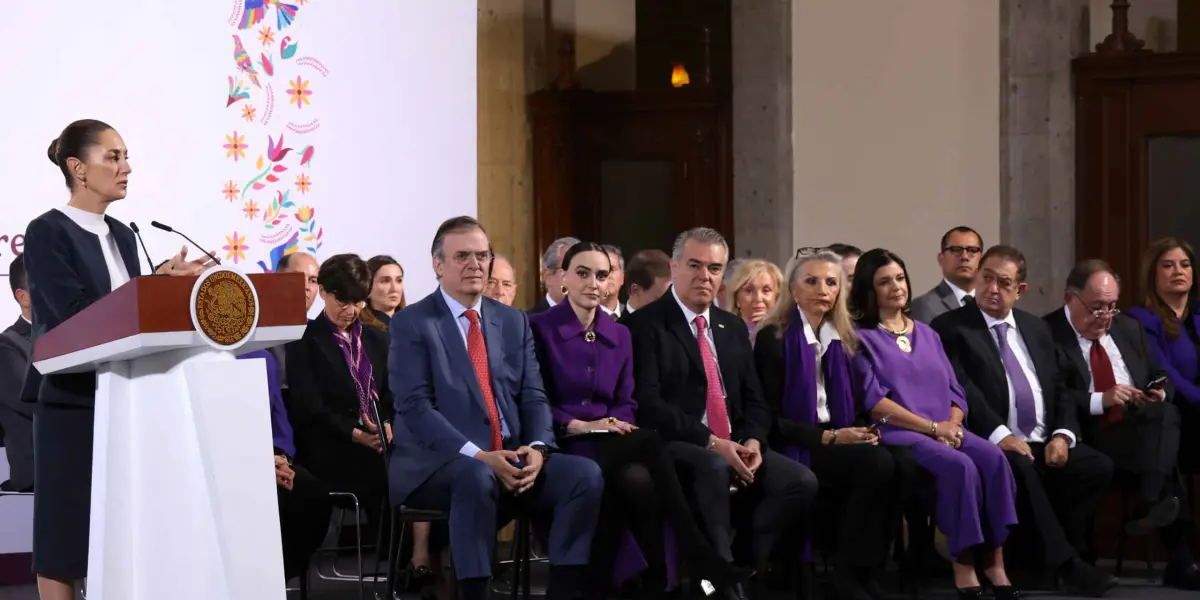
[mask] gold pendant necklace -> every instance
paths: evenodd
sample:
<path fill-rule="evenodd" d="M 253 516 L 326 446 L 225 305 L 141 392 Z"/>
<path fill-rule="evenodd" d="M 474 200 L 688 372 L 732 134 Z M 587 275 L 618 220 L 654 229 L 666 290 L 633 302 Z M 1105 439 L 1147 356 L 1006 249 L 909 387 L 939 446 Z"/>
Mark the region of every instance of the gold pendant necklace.
<path fill-rule="evenodd" d="M 889 329 L 880 321 L 879 327 L 893 336 L 897 336 L 895 341 L 899 349 L 905 353 L 912 353 L 912 348 L 911 341 L 907 335 L 913 330 L 913 325 L 912 321 L 906 318 L 906 322 L 905 326 L 902 330 L 896 331 Z"/>

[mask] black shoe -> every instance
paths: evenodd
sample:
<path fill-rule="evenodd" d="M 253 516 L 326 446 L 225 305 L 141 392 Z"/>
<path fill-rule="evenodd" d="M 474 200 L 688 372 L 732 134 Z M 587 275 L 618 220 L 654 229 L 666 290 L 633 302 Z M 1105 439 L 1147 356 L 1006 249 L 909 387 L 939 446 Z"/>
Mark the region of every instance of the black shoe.
<path fill-rule="evenodd" d="M 1020 591 L 1014 586 L 1011 585 L 1007 586 L 992 586 L 993 595 L 996 600 L 1019 600 L 1021 597 Z"/>
<path fill-rule="evenodd" d="M 745 585 L 738 583 L 724 588 L 724 598 L 727 600 L 749 600 L 745 590 Z"/>
<path fill-rule="evenodd" d="M 1200 590 L 1200 570 L 1195 563 L 1184 565 L 1168 565 L 1163 573 L 1163 585 L 1185 590 Z"/>
<path fill-rule="evenodd" d="M 1068 594 L 1076 596 L 1097 597 L 1102 597 L 1120 582 L 1117 578 L 1102 570 L 1077 559 L 1071 563 L 1069 568 L 1064 570 L 1061 575 L 1062 585 Z"/>
<path fill-rule="evenodd" d="M 1174 522 L 1178 516 L 1180 504 L 1177 497 L 1172 496 L 1159 501 L 1150 508 L 1145 517 L 1128 522 L 1125 526 L 1125 532 L 1131 536 L 1144 536 L 1154 532 L 1158 529 L 1166 526 Z"/>
<path fill-rule="evenodd" d="M 883 600 L 888 596 L 882 589 L 879 583 L 879 575 L 880 569 L 869 568 L 859 569 L 859 579 L 861 586 L 873 600 Z"/>
<path fill-rule="evenodd" d="M 982 588 L 977 586 L 973 587 L 965 588 L 956 588 L 956 597 L 960 600 L 983 600 L 983 595 Z"/>
<path fill-rule="evenodd" d="M 436 584 L 436 576 L 433 570 L 426 566 L 417 566 L 410 563 L 407 569 L 407 582 L 405 587 L 408 592 L 412 593 L 416 593 L 420 592 L 426 588 Z"/>
<path fill-rule="evenodd" d="M 755 570 L 734 565 L 714 554 L 711 557 L 694 561 L 698 572 L 703 574 L 703 579 L 709 581 L 718 592 L 734 586 L 746 583 L 756 574 Z"/>
<path fill-rule="evenodd" d="M 830 583 L 834 592 L 834 596 L 839 600 L 873 600 L 872 596 L 863 588 L 859 579 L 853 569 L 848 567 L 840 566 L 835 568 L 830 578 Z"/>

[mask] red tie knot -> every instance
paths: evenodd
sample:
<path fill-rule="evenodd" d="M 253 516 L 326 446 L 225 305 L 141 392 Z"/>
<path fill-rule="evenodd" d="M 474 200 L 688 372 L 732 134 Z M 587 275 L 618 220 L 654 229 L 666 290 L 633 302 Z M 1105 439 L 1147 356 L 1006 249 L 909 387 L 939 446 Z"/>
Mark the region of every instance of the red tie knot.
<path fill-rule="evenodd" d="M 705 317 L 699 314 L 695 319 L 695 321 L 698 332 L 704 332 L 706 328 L 707 323 Z"/>
<path fill-rule="evenodd" d="M 464 314 L 464 315 L 472 325 L 477 325 L 479 321 L 479 316 L 477 312 L 473 309 L 468 309 Z"/>

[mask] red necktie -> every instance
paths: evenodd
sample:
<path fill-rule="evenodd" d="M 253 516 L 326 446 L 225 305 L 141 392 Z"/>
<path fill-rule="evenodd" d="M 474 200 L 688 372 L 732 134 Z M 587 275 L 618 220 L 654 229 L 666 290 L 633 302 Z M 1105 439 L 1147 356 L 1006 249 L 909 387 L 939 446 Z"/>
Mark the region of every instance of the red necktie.
<path fill-rule="evenodd" d="M 1092 372 L 1093 385 L 1095 393 L 1103 393 L 1116 386 L 1116 382 L 1112 364 L 1108 355 L 1098 339 L 1092 342 L 1089 358 L 1090 367 Z M 1115 424 L 1121 422 L 1123 415 L 1120 406 L 1115 406 L 1108 409 L 1105 416 L 1105 421 L 1110 424 Z"/>
<path fill-rule="evenodd" d="M 706 319 L 702 316 L 697 316 L 695 320 L 697 331 L 697 339 L 707 381 L 706 406 L 709 427 L 713 434 L 719 438 L 727 440 L 731 438 L 731 429 L 726 408 L 717 361 L 709 344 L 706 332 Z"/>
<path fill-rule="evenodd" d="M 502 438 L 499 411 L 493 395 L 486 346 L 479 323 L 479 314 L 473 310 L 467 310 L 464 314 L 470 323 L 467 336 L 467 349 L 486 405 L 491 431 L 491 451 L 502 450 Z"/>

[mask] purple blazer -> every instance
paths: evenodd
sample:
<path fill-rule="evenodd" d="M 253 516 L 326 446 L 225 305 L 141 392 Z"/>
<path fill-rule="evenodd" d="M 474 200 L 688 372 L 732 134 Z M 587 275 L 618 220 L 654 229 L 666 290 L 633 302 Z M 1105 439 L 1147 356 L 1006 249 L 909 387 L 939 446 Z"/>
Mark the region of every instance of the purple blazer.
<path fill-rule="evenodd" d="M 1159 315 L 1143 307 L 1133 307 L 1126 313 L 1141 324 L 1145 330 L 1149 339 L 1154 359 L 1167 373 L 1169 379 L 1175 390 L 1179 403 L 1200 404 L 1200 387 L 1197 383 L 1200 372 L 1200 351 L 1187 329 L 1189 328 L 1200 337 L 1200 303 L 1193 303 L 1187 321 L 1181 323 L 1178 337 L 1172 340 L 1167 337 L 1162 320 Z"/>
<path fill-rule="evenodd" d="M 634 423 L 637 404 L 633 397 L 632 343 L 628 329 L 604 315 L 598 315 L 594 329 L 596 336 L 595 342 L 586 342 L 584 329 L 577 319 L 569 302 L 565 302 L 529 318 L 547 397 L 550 401 L 554 424 L 560 429 L 573 419 L 592 421 L 611 416 L 629 423 Z"/>

